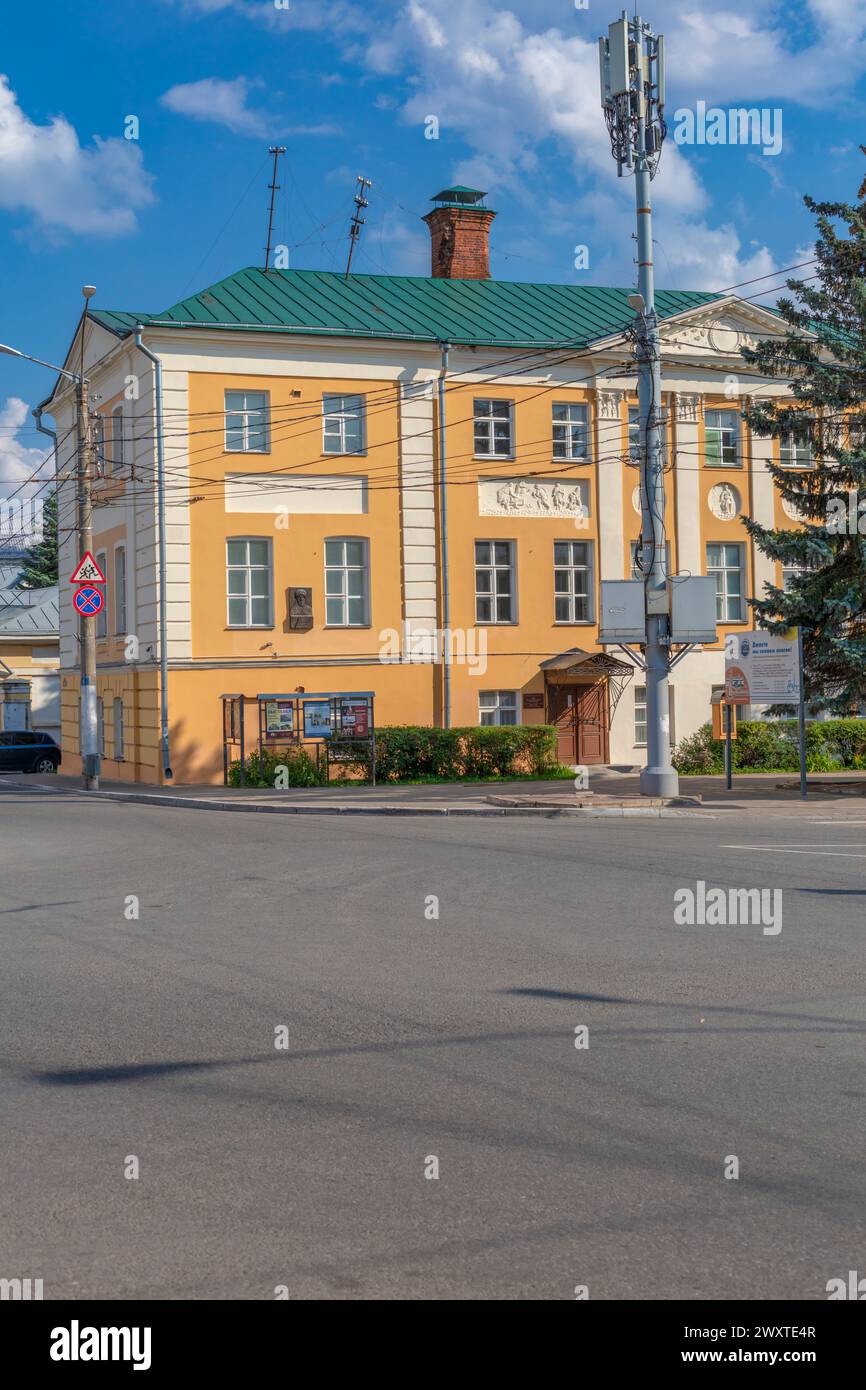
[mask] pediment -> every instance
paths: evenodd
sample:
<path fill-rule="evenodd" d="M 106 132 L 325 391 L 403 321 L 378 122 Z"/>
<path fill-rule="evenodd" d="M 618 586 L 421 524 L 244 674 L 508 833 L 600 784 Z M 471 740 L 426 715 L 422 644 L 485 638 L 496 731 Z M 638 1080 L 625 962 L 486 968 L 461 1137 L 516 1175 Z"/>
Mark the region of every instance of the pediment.
<path fill-rule="evenodd" d="M 704 353 L 715 358 L 739 358 L 742 347 L 753 348 L 764 338 L 777 335 L 786 328 L 779 316 L 768 310 L 734 299 L 718 302 L 664 320 L 660 325 L 660 335 L 664 356 L 693 356 Z"/>

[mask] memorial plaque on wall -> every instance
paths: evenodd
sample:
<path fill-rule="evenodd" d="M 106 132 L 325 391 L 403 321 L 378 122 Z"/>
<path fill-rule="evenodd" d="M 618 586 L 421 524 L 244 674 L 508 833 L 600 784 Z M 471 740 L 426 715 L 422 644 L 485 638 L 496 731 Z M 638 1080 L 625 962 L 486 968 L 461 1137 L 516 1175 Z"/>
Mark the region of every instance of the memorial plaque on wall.
<path fill-rule="evenodd" d="M 544 709 L 544 697 L 543 693 L 531 693 L 523 695 L 523 709 Z"/>
<path fill-rule="evenodd" d="M 287 591 L 289 629 L 293 631 L 304 631 L 309 630 L 313 627 L 312 592 L 309 587 L 290 587 Z"/>

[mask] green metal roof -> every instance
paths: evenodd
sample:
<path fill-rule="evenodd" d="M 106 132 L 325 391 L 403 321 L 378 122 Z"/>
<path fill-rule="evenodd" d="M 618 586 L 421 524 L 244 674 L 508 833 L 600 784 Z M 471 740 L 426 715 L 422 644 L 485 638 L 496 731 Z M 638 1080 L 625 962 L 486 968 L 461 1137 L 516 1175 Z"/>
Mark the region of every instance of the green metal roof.
<path fill-rule="evenodd" d="M 270 270 L 249 266 L 155 316 L 94 309 L 91 317 L 122 337 L 136 326 L 192 328 L 200 327 L 291 334 L 502 346 L 586 345 L 622 331 L 635 320 L 627 299 L 630 288 L 382 275 L 352 275 L 347 279 L 341 273 L 303 270 Z M 661 291 L 655 295 L 659 316 L 669 317 L 723 297 L 709 292 Z"/>

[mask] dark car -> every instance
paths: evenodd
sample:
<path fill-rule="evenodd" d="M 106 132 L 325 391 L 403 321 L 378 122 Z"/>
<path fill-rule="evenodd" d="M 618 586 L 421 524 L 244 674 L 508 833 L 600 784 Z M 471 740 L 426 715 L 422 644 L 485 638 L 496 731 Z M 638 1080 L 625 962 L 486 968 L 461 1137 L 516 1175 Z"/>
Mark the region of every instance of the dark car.
<path fill-rule="evenodd" d="M 56 773 L 61 761 L 61 750 L 54 740 L 49 734 L 30 731 L 0 732 L 0 771 L 10 771 L 44 773 Z"/>

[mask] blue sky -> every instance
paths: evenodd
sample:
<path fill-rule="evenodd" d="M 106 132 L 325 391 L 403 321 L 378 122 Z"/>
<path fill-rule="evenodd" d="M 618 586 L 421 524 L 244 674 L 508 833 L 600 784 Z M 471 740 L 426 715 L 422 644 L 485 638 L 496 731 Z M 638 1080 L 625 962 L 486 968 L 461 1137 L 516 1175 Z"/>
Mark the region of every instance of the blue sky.
<path fill-rule="evenodd" d="M 424 215 L 431 195 L 454 181 L 481 187 L 499 213 L 492 230 L 492 273 L 500 279 L 632 284 L 633 188 L 616 180 L 598 100 L 596 39 L 622 7 L 616 1 L 580 8 L 571 0 L 287 0 L 125 0 L 7 6 L 0 70 L 0 236 L 4 291 L 0 340 L 52 361 L 62 357 L 75 322 L 83 282 L 96 283 L 101 307 L 156 311 L 263 256 L 269 176 L 268 143 L 286 144 L 275 230 L 296 268 L 343 268 L 356 174 L 373 178 L 367 224 L 354 266 L 359 272 L 428 273 L 429 254 Z M 865 167 L 856 143 L 863 128 L 866 17 L 853 0 L 804 0 L 799 7 L 734 0 L 648 0 L 643 14 L 668 40 L 668 115 L 697 103 L 782 108 L 783 148 L 775 158 L 749 146 L 665 146 L 655 190 L 658 285 L 718 290 L 809 257 L 814 234 L 801 195 L 853 198 Z M 44 370 L 0 355 L 0 491 L 7 491 L 35 468 L 42 453 L 28 410 L 52 384 Z M 589 269 L 573 269 L 577 245 L 589 248 Z M 138 118 L 139 140 L 124 139 L 126 117 Z M 439 139 L 424 138 L 429 115 L 439 121 Z"/>

